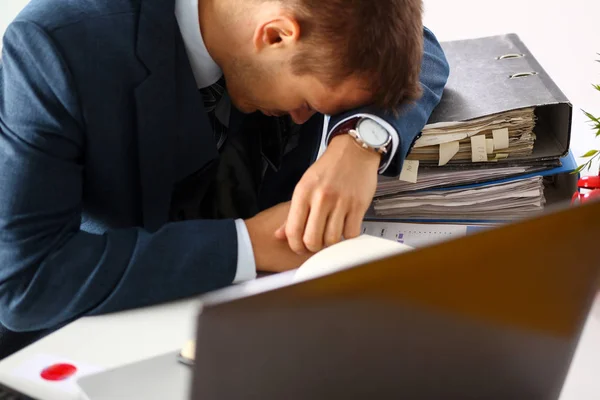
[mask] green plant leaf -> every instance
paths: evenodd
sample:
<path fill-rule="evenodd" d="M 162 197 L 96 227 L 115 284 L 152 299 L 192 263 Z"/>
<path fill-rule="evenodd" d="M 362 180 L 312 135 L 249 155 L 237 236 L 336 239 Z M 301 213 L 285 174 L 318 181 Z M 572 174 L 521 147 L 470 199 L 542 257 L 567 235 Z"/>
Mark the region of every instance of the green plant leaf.
<path fill-rule="evenodd" d="M 575 170 L 570 174 L 577 174 L 581 172 L 585 167 L 588 163 L 584 163 L 586 164 L 581 165 Z"/>
<path fill-rule="evenodd" d="M 591 113 L 587 112 L 584 110 L 582 110 L 583 112 L 586 116 L 589 119 L 593 122 L 600 124 L 600 120 L 592 115 Z"/>
<path fill-rule="evenodd" d="M 600 159 L 600 150 L 591 150 L 582 156 L 582 158 L 590 158 L 585 163 L 577 168 L 573 173 L 578 173 L 587 167 L 588 172 L 591 169 L 592 163 L 596 158 Z M 600 117 L 596 117 L 590 113 L 582 109 L 582 111 L 589 120 L 592 126 L 592 131 L 595 132 L 595 136 L 596 138 L 600 137 Z M 592 86 L 595 90 L 600 91 L 600 84 L 592 84 Z M 600 63 L 600 59 L 594 61 Z M 600 52 L 596 54 L 600 57 Z"/>

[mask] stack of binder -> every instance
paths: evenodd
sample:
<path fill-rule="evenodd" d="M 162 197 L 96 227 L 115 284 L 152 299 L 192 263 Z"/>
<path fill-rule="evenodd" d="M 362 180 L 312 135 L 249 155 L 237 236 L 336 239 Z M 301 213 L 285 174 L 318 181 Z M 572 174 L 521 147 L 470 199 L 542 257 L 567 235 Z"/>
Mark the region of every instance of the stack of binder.
<path fill-rule="evenodd" d="M 399 231 L 391 234 L 397 240 L 406 241 L 408 231 L 418 232 L 422 236 L 428 231 L 437 232 L 434 236 L 445 237 L 451 225 L 490 225 L 507 222 L 534 215 L 553 202 L 569 200 L 576 187 L 576 161 L 569 150 L 571 131 L 572 105 L 516 34 L 504 35 L 441 43 L 450 64 L 450 75 L 442 99 L 409 154 L 400 177 L 381 177 L 373 204 L 362 232 L 384 236 L 404 225 L 404 233 Z"/>

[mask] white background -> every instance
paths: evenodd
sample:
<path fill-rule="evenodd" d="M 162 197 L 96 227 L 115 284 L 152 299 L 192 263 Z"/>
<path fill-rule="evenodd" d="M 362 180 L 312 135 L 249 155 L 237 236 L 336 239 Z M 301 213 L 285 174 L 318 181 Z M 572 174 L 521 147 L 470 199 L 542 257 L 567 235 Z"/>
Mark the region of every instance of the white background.
<path fill-rule="evenodd" d="M 437 36 L 442 41 L 508 33 L 517 33 L 526 45 L 574 105 L 572 137 L 572 147 L 577 157 L 592 148 L 600 148 L 600 140 L 595 140 L 586 118 L 580 109 L 584 109 L 596 115 L 600 115 L 600 94 L 591 87 L 591 83 L 600 83 L 600 64 L 593 61 L 600 58 L 596 53 L 600 53 L 600 0 L 505 0 L 501 1 L 479 0 L 425 0 L 425 23 Z M 0 0 L 0 33 L 3 33 L 6 27 L 28 0 Z"/>

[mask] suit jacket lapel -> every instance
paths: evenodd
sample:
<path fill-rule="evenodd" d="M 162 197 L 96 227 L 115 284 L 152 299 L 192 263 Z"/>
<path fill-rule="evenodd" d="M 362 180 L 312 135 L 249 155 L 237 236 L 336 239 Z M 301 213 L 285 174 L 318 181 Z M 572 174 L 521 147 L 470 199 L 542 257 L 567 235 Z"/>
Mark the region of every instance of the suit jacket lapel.
<path fill-rule="evenodd" d="M 174 14 L 174 0 L 142 0 L 141 4 L 136 47 L 138 57 L 148 70 L 148 77 L 135 89 L 140 177 L 141 183 L 143 220 L 144 227 L 151 231 L 157 230 L 168 221 L 172 190 L 176 180 L 199 169 L 209 160 L 215 158 L 217 154 L 206 116 L 203 110 L 195 110 L 195 116 L 182 110 L 190 107 L 179 107 L 178 102 L 190 99 L 189 93 L 198 93 L 193 79 L 183 79 L 180 75 L 182 67 L 185 76 L 193 77 L 186 56 L 183 63 L 178 62 L 178 46 L 182 46 L 180 35 Z M 188 154 L 177 154 L 182 142 L 188 144 Z M 185 158 L 176 163 L 175 159 Z M 190 153 L 197 152 L 190 157 Z"/>
<path fill-rule="evenodd" d="M 142 209 L 144 226 L 151 231 L 157 230 L 167 219 L 170 200 L 170 188 L 172 184 L 172 143 L 168 132 L 174 127 L 175 119 L 174 103 L 163 99 L 173 99 L 175 93 L 174 70 L 174 21 L 170 18 L 166 18 L 166 5 L 172 1 L 145 1 L 141 2 L 137 41 L 137 55 L 149 71 L 149 75 L 135 90 L 138 138 L 138 149 L 142 195 Z"/>

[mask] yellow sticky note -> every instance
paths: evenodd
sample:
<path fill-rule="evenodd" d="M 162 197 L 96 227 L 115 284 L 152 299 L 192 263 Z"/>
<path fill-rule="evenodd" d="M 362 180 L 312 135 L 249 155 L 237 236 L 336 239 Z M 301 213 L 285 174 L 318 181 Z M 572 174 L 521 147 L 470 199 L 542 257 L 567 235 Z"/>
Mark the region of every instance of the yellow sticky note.
<path fill-rule="evenodd" d="M 505 149 L 509 147 L 509 132 L 508 128 L 502 128 L 504 129 L 492 130 L 494 146 L 495 150 Z"/>
<path fill-rule="evenodd" d="M 458 153 L 459 149 L 459 144 L 458 140 L 453 142 L 443 143 L 439 145 L 439 166 L 445 165 Z"/>
<path fill-rule="evenodd" d="M 494 151 L 494 140 L 492 139 L 486 139 L 486 148 L 487 154 L 492 154 Z"/>
<path fill-rule="evenodd" d="M 188 364 L 193 364 L 193 363 L 195 359 L 195 354 L 196 344 L 195 340 L 188 340 L 184 345 L 180 351 L 180 355 L 183 360 L 184 361 Z"/>
<path fill-rule="evenodd" d="M 399 179 L 399 180 L 408 182 L 412 183 L 416 183 L 418 175 L 419 161 L 417 160 L 405 160 L 403 166 Z"/>
<path fill-rule="evenodd" d="M 509 157 L 509 154 L 503 153 L 497 153 L 495 158 L 496 160 L 505 159 Z"/>
<path fill-rule="evenodd" d="M 488 162 L 487 151 L 487 146 L 486 139 L 484 135 L 477 135 L 471 137 L 472 162 Z"/>

